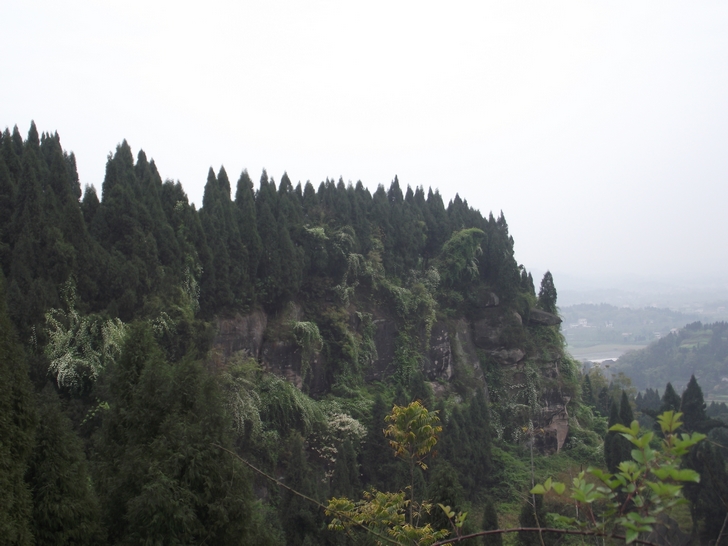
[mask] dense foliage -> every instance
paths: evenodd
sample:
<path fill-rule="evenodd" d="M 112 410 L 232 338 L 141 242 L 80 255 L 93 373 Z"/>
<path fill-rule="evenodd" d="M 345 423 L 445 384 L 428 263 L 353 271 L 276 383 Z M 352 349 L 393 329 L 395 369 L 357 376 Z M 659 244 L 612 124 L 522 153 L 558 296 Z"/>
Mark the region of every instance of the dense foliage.
<path fill-rule="evenodd" d="M 710 396 L 718 398 L 728 396 L 728 323 L 720 322 L 709 324 L 694 322 L 656 341 L 646 348 L 623 355 L 616 364 L 619 370 L 630 376 L 637 388 L 657 387 L 668 381 L 681 388 L 687 385 L 691 375 L 695 375 L 702 384 L 711 386 Z"/>
<path fill-rule="evenodd" d="M 225 168 L 209 171 L 201 210 L 190 203 L 179 182 L 163 180 L 153 160 L 124 142 L 109 156 L 100 199 L 93 187 L 80 188 L 74 155 L 62 150 L 58 134 L 39 134 L 33 123 L 25 140 L 16 128 L 0 136 L 0 544 L 350 544 L 349 538 L 330 529 L 323 508 L 330 497 L 360 498 L 363 490 L 376 488 L 399 506 L 417 496 L 471 515 L 461 530 L 498 526 L 498 510 L 515 513 L 530 482 L 560 467 L 602 461 L 601 436 L 607 422 L 589 400 L 600 395 L 602 384 L 589 396 L 575 364 L 566 354 L 556 318 L 556 288 L 549 272 L 536 296 L 532 275 L 515 261 L 513 244 L 504 215 L 485 217 L 457 195 L 446 207 L 438 191 L 401 187 L 398 179 L 372 193 L 362 184 L 327 181 L 294 185 L 285 173 L 278 183 L 263 171 L 257 190 L 246 170 L 240 174 L 234 191 Z M 417 450 L 396 435 L 384 436 L 392 406 L 409 407 L 413 401 L 437 414 L 439 439 L 425 473 Z M 259 330 L 265 349 L 225 348 L 220 340 L 225 321 Z M 501 336 L 492 350 L 477 350 L 466 342 L 476 321 L 484 321 Z M 550 402 L 562 404 L 558 415 L 576 414 L 567 439 L 557 442 Z M 434 362 L 428 352 L 436 337 L 451 336 L 452 363 Z M 434 512 L 421 521 L 441 530 L 450 520 Z M 548 324 L 528 321 L 535 308 L 556 321 Z M 391 347 L 382 342 L 382 323 L 391 324 Z M 536 453 L 533 464 L 527 463 L 534 444 L 551 458 Z"/>

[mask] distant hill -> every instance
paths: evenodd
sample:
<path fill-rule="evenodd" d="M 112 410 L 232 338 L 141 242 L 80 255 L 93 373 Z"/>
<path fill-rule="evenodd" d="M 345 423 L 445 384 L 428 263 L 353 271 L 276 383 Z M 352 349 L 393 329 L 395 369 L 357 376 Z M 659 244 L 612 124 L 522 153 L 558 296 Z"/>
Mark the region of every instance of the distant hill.
<path fill-rule="evenodd" d="M 728 401 L 728 322 L 719 322 L 708 324 L 694 322 L 681 329 L 654 342 L 646 348 L 630 352 L 619 358 L 613 368 L 628 375 L 638 389 L 655 388 L 663 389 L 668 380 L 679 393 L 693 373 L 703 388 L 707 399 Z"/>
<path fill-rule="evenodd" d="M 563 320 L 562 330 L 570 347 L 586 347 L 604 344 L 612 344 L 645 345 L 658 338 L 668 335 L 672 330 L 680 328 L 689 323 L 699 320 L 699 316 L 695 314 L 688 314 L 664 308 L 646 307 L 637 309 L 606 304 L 581 304 L 560 308 L 560 314 Z"/>

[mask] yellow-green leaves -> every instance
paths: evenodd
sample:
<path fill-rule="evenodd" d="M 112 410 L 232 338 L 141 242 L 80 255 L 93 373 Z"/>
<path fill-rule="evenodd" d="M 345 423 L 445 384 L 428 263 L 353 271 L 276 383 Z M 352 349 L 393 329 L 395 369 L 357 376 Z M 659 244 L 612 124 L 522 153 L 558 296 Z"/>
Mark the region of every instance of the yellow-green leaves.
<path fill-rule="evenodd" d="M 427 467 L 423 460 L 437 443 L 437 436 L 442 430 L 437 411 L 429 412 L 418 400 L 404 407 L 395 405 L 390 414 L 384 419 L 390 424 L 384 431 L 385 436 L 391 437 L 390 444 L 395 451 L 396 456 L 418 465 L 425 470 Z"/>

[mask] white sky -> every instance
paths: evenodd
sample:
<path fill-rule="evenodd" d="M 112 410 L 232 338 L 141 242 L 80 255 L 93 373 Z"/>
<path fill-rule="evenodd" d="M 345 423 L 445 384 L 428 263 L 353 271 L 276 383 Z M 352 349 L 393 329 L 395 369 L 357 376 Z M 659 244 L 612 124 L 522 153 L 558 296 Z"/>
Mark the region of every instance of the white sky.
<path fill-rule="evenodd" d="M 571 276 L 712 276 L 728 280 L 726 211 L 728 207 L 728 2 L 588 1 L 415 2 L 275 1 L 256 2 L 54 1 L 4 2 L 0 10 L 0 33 L 4 43 L 0 64 L 0 127 L 18 125 L 24 137 L 33 118 L 41 131 L 58 131 L 65 149 L 76 152 L 81 183 L 102 186 L 106 157 L 122 139 L 154 158 L 163 177 L 181 181 L 191 200 L 200 205 L 208 168 L 224 165 L 234 183 L 244 167 L 256 181 L 264 167 L 278 181 L 285 170 L 294 182 L 311 180 L 316 186 L 327 177 L 388 187 L 396 173 L 402 184 L 438 188 L 447 201 L 457 192 L 483 213 L 504 211 L 516 243 L 516 258 L 529 269 L 558 271 Z"/>

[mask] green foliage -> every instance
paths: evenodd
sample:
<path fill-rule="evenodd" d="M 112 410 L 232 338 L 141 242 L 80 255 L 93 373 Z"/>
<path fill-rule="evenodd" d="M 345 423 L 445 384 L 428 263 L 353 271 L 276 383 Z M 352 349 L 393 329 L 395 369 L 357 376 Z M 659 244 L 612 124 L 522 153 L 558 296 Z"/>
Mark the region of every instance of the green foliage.
<path fill-rule="evenodd" d="M 95 381 L 106 365 L 118 357 L 127 326 L 118 319 L 103 321 L 98 317 L 81 315 L 76 307 L 76 288 L 72 281 L 67 281 L 61 291 L 65 309 L 51 309 L 46 315 L 46 335 L 48 342 L 45 348 L 45 352 L 50 361 L 49 370 L 55 378 L 59 386 L 79 389 L 85 379 Z"/>
<path fill-rule="evenodd" d="M 162 543 L 174 537 L 183 542 L 207 541 L 217 543 L 244 541 L 251 531 L 252 494 L 246 472 L 215 445 L 229 446 L 229 429 L 223 410 L 223 400 L 214 381 L 197 362 L 185 358 L 173 367 L 164 359 L 148 325 L 136 323 L 131 326 L 120 357 L 110 371 L 109 386 L 109 411 L 104 413 L 102 430 L 96 435 L 97 463 L 97 482 L 101 492 L 102 510 L 111 542 Z"/>
<path fill-rule="evenodd" d="M 697 322 L 688 325 L 678 331 L 662 337 L 645 348 L 625 354 L 618 361 L 619 369 L 631 377 L 635 385 L 641 389 L 660 386 L 669 381 L 679 390 L 685 387 L 693 374 L 699 377 L 702 383 L 718 387 L 712 392 L 716 395 L 728 395 L 728 385 L 720 380 L 725 374 L 725 360 L 728 355 L 728 323 L 722 322 L 707 324 Z"/>
<path fill-rule="evenodd" d="M 544 310 L 551 313 L 557 313 L 557 309 L 556 305 L 557 299 L 557 292 L 554 283 L 552 274 L 548 270 L 542 279 L 538 296 L 538 305 Z"/>
<path fill-rule="evenodd" d="M 33 448 L 37 414 L 23 350 L 17 339 L 15 330 L 7 314 L 5 301 L 4 278 L 0 271 L 0 542 L 7 544 L 29 545 L 33 543 L 31 531 L 31 514 L 32 510 L 31 495 L 24 477 Z"/>
<path fill-rule="evenodd" d="M 618 423 L 609 429 L 619 433 L 633 445 L 631 461 L 621 461 L 615 474 L 591 467 L 574 478 L 569 494 L 579 508 L 580 518 L 555 515 L 556 520 L 562 524 L 600 534 L 613 535 L 620 529 L 625 529 L 625 541 L 630 544 L 642 533 L 651 532 L 657 520 L 655 516 L 686 501 L 681 495 L 683 483 L 700 482 L 700 475 L 693 470 L 681 467 L 682 458 L 706 436 L 698 433 L 678 435 L 677 431 L 682 425 L 680 413 L 666 412 L 657 417 L 664 437 L 661 450 L 654 449 L 651 445 L 654 435 L 651 431 L 643 432 L 636 420 L 628 427 Z M 530 492 L 536 495 L 543 495 L 552 490 L 559 495 L 565 494 L 566 486 L 549 478 L 546 482 L 536 485 Z M 587 474 L 596 478 L 598 485 L 586 479 Z M 603 508 L 603 512 L 598 513 L 598 506 Z"/>
<path fill-rule="evenodd" d="M 438 261 L 438 268 L 443 281 L 448 286 L 460 285 L 464 286 L 479 277 L 478 259 L 482 254 L 481 243 L 486 234 L 479 228 L 469 228 L 455 232 L 443 246 Z"/>
<path fill-rule="evenodd" d="M 420 524 L 421 519 L 433 509 L 431 502 L 416 503 L 414 499 L 414 469 L 416 465 L 423 469 L 427 468 L 423 461 L 437 442 L 437 436 L 442 430 L 436 412 L 430 412 L 418 402 L 414 402 L 405 407 L 395 405 L 385 420 L 391 424 L 385 430 L 385 435 L 391 437 L 390 443 L 395 455 L 408 462 L 411 472 L 410 493 L 408 499 L 404 491 L 393 493 L 384 493 L 374 490 L 365 493 L 361 501 L 352 501 L 347 498 L 331 498 L 325 512 L 332 519 L 328 528 L 341 531 L 361 528 L 365 529 L 381 544 L 387 542 L 397 544 L 427 546 L 449 535 L 448 529 L 435 530 L 431 523 Z M 456 514 L 449 506 L 439 505 L 456 529 L 462 528 L 466 517 L 465 513 Z"/>
<path fill-rule="evenodd" d="M 39 396 L 39 421 L 36 444 L 26 477 L 33 495 L 33 531 L 36 545 L 93 545 L 105 542 L 105 534 L 100 524 L 101 517 L 99 503 L 91 481 L 81 440 L 74 432 L 70 421 L 63 411 L 54 389 L 49 384 Z"/>

